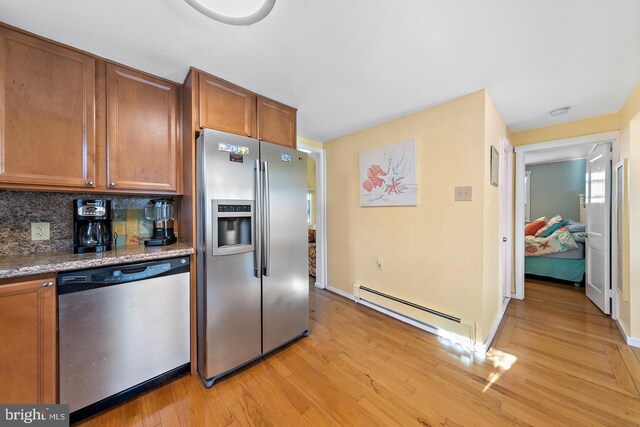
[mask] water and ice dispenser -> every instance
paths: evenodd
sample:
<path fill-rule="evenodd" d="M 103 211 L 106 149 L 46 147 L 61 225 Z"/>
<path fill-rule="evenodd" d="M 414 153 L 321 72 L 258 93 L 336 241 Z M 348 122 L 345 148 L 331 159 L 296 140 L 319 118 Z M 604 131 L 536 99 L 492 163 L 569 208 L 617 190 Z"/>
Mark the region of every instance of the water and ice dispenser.
<path fill-rule="evenodd" d="M 250 200 L 212 200 L 213 223 L 213 255 L 221 255 L 236 254 L 253 251 L 254 247 L 253 225 L 254 217 L 254 202 Z"/>

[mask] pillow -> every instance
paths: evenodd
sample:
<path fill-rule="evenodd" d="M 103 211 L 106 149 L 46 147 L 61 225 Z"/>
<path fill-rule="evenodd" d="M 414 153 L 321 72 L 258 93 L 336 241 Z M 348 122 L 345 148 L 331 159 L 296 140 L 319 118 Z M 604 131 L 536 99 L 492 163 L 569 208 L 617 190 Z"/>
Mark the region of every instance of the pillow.
<path fill-rule="evenodd" d="M 547 222 L 546 217 L 543 216 L 526 225 L 524 229 L 525 233 L 525 237 L 526 236 L 536 235 L 535 234 L 540 228 L 544 227 Z"/>
<path fill-rule="evenodd" d="M 545 231 L 539 234 L 537 237 L 548 237 L 554 232 L 565 225 L 565 221 L 561 221 L 561 222 L 554 224 Z"/>
<path fill-rule="evenodd" d="M 586 232 L 571 232 L 571 234 L 576 242 L 577 243 L 586 243 Z"/>
<path fill-rule="evenodd" d="M 568 231 L 572 233 L 579 232 L 583 232 L 587 229 L 586 228 L 585 224 L 580 223 L 571 219 L 567 219 L 565 223 L 566 228 L 567 227 Z"/>
<path fill-rule="evenodd" d="M 563 218 L 558 214 L 557 214 L 549 220 L 545 226 L 536 231 L 535 236 L 539 236 L 552 226 L 558 223 L 563 221 Z"/>

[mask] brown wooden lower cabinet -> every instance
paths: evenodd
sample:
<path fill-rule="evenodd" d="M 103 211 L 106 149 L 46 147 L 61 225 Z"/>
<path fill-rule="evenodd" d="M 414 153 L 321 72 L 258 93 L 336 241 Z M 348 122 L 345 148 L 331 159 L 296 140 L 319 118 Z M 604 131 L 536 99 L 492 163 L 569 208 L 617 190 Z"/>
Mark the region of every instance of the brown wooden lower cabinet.
<path fill-rule="evenodd" d="M 6 404 L 21 403 L 56 403 L 57 399 L 56 322 L 56 294 L 55 277 L 34 280 L 26 280 L 0 284 L 0 403 Z"/>

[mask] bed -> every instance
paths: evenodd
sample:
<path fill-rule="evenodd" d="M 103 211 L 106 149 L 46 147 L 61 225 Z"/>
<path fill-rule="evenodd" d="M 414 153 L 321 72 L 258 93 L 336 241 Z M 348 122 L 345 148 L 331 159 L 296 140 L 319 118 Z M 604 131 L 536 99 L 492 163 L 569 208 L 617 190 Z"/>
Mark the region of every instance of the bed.
<path fill-rule="evenodd" d="M 584 224 L 560 218 L 562 222 L 561 226 L 547 236 L 525 235 L 525 274 L 528 274 L 579 283 L 583 282 L 585 270 L 585 242 L 586 234 Z M 548 222 L 550 222 L 560 216 L 558 215 Z"/>

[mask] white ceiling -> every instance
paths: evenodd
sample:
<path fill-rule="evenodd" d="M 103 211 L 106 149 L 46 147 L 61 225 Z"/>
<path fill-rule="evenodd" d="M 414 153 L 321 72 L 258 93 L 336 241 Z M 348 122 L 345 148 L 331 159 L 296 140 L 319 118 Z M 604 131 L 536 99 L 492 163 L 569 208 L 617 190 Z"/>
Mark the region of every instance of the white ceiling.
<path fill-rule="evenodd" d="M 227 26 L 204 17 L 181 0 L 0 0 L 0 20 L 16 26 L 181 83 L 191 65 L 298 108 L 298 134 L 307 138 L 326 141 L 487 87 L 496 105 L 512 132 L 618 111 L 640 78 L 640 0 L 631 0 L 315 0 L 277 0 L 272 13 L 262 21 L 249 27 Z M 571 105 L 568 115 L 550 118 L 548 110 Z"/>

